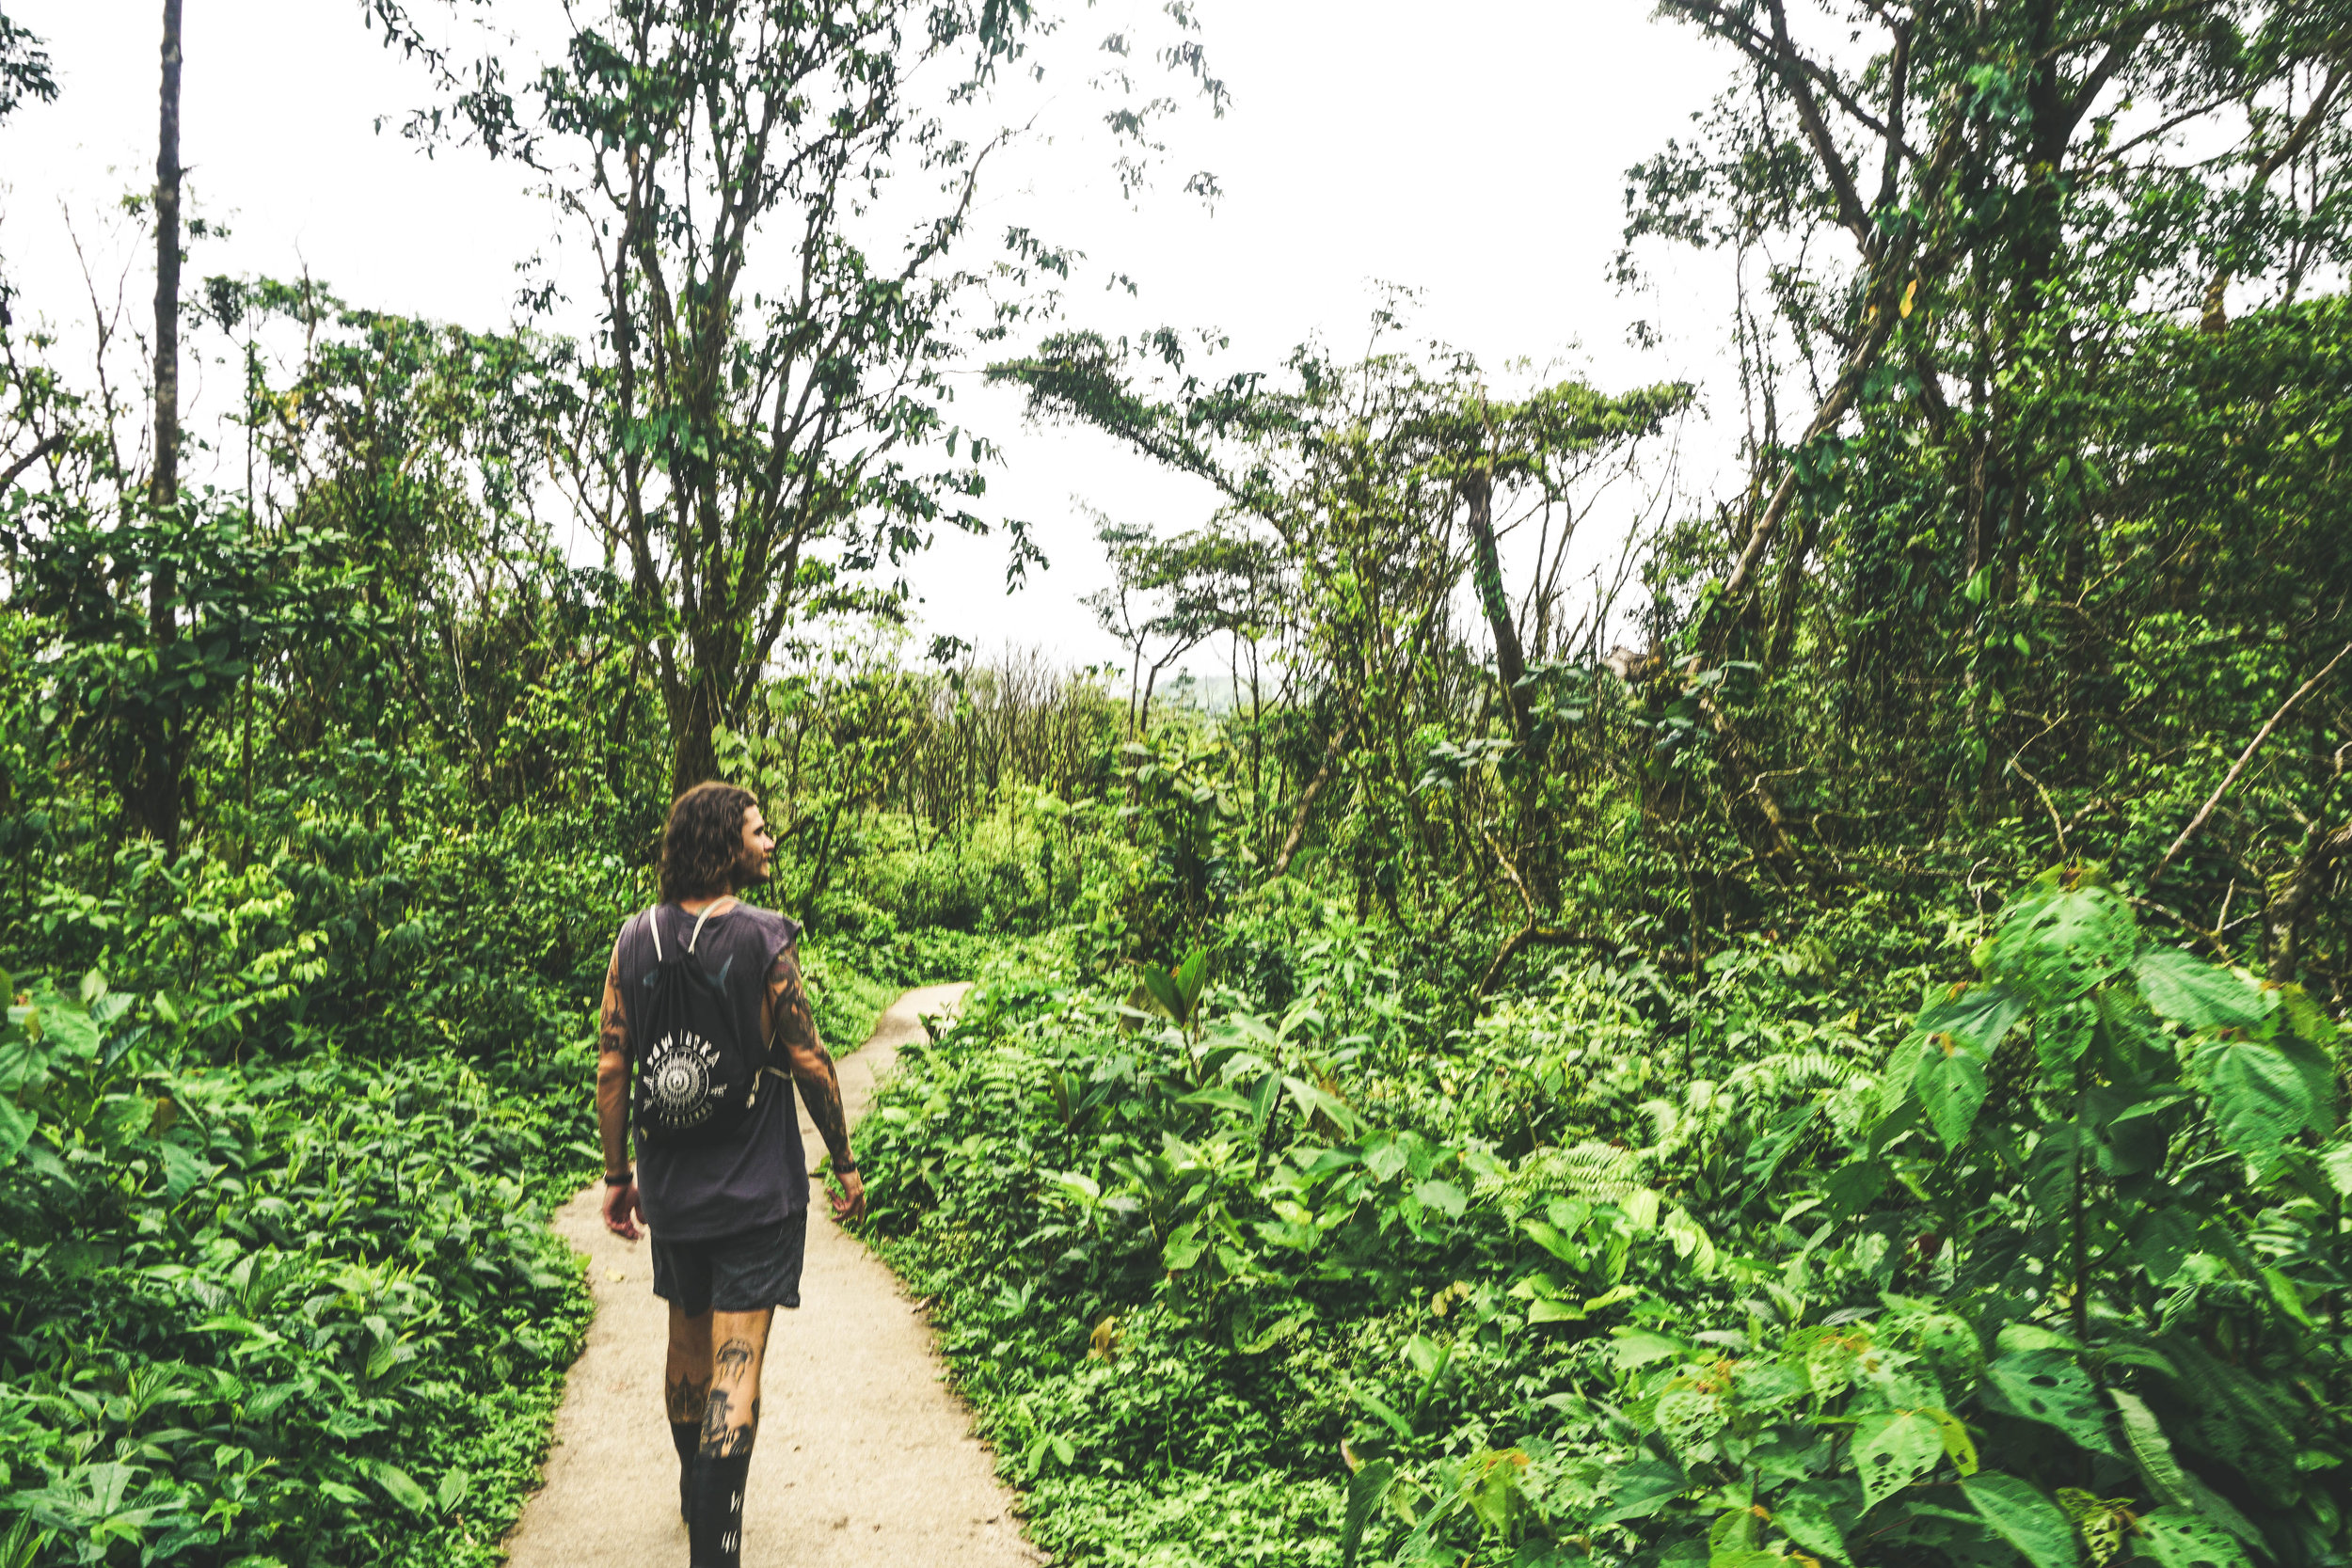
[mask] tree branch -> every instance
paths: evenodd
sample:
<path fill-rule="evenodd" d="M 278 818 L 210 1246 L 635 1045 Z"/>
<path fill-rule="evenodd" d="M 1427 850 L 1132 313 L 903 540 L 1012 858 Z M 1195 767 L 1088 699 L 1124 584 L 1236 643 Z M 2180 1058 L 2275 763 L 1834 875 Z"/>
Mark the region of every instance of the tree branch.
<path fill-rule="evenodd" d="M 1352 720 L 1339 725 L 1328 739 L 1321 765 L 1302 796 L 1292 825 L 1277 857 L 1272 875 L 1276 879 L 1285 876 L 1295 854 L 1301 846 L 1312 808 L 1330 779 L 1337 761 L 1354 727 Z"/>
<path fill-rule="evenodd" d="M 44 438 L 0 474 L 0 491 L 8 490 L 24 471 L 37 463 L 51 451 L 66 445 L 66 436 L 61 434 L 54 434 Z"/>
<path fill-rule="evenodd" d="M 2145 885 L 2152 891 L 2174 859 L 2201 831 L 2224 796 L 2236 782 L 2261 746 L 2300 701 L 2322 683 L 2352 651 L 2352 643 L 2347 643 L 2329 662 L 2293 692 L 2252 738 L 2199 812 L 2166 852 Z"/>

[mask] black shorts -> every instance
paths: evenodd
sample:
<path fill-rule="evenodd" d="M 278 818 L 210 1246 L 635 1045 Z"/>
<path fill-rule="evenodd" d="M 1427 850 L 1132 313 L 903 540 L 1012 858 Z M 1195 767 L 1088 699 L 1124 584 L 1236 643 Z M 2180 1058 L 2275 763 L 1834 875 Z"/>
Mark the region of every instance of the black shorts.
<path fill-rule="evenodd" d="M 804 1210 L 785 1220 L 724 1237 L 665 1243 L 657 1233 L 651 1240 L 654 1293 L 695 1318 L 712 1311 L 749 1312 L 775 1307 L 799 1307 L 807 1219 Z"/>

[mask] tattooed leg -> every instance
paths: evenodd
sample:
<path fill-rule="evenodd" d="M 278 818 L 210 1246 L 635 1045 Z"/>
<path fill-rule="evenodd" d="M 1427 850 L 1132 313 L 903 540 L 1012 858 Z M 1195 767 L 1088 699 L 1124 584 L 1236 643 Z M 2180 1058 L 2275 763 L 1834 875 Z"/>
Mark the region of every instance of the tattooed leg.
<path fill-rule="evenodd" d="M 704 1419 L 710 1388 L 709 1381 L 682 1376 L 667 1381 L 665 1387 L 665 1399 L 669 1418 L 675 1424 L 691 1424 L 699 1428 Z"/>
<path fill-rule="evenodd" d="M 711 1338 L 716 1347 L 711 1358 L 712 1377 L 707 1395 L 700 1452 L 723 1456 L 750 1453 L 757 1426 L 761 1370 L 772 1313 L 766 1311 L 712 1314 Z"/>
<path fill-rule="evenodd" d="M 692 1463 L 699 1450 L 713 1373 L 709 1314 L 691 1318 L 673 1303 L 670 1308 L 670 1333 L 664 1381 L 665 1409 L 680 1467 L 680 1515 L 691 1516 L 691 1481 Z"/>
<path fill-rule="evenodd" d="M 669 1311 L 669 1339 L 664 1379 L 665 1403 L 669 1419 L 675 1423 L 691 1422 L 699 1428 L 705 1417 L 705 1406 L 713 1380 L 712 1316 L 690 1317 L 673 1303 Z"/>
<path fill-rule="evenodd" d="M 699 1448 L 691 1470 L 688 1513 L 691 1559 L 700 1568 L 739 1568 L 741 1517 L 745 1484 L 759 1416 L 759 1378 L 772 1312 L 765 1310 L 750 1313 L 714 1313 L 711 1321 L 713 1378 L 707 1398 Z"/>

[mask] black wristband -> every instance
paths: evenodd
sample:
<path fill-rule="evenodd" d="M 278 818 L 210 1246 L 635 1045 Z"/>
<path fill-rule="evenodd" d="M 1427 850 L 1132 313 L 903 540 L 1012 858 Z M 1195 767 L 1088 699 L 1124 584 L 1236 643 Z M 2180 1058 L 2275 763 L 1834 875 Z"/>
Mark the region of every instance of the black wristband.
<path fill-rule="evenodd" d="M 832 1166 L 832 1173 L 836 1176 L 859 1174 L 859 1168 L 855 1162 L 845 1164 L 836 1164 Z"/>
<path fill-rule="evenodd" d="M 633 1170 L 625 1170 L 616 1176 L 609 1173 L 605 1176 L 605 1184 L 610 1188 L 618 1188 L 629 1185 L 633 1182 Z"/>

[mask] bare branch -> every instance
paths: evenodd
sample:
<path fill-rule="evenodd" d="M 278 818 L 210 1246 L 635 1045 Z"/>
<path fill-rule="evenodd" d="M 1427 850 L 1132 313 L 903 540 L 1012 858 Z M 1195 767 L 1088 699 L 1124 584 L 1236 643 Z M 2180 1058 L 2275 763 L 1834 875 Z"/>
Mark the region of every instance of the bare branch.
<path fill-rule="evenodd" d="M 2176 857 L 2201 830 L 2224 796 L 2242 774 L 2258 750 L 2300 701 L 2319 686 L 2352 651 L 2352 643 L 2347 643 L 2328 664 L 2296 689 L 2255 735 L 2198 813 L 2166 852 L 2148 879 L 2147 888 L 2152 890 Z"/>

